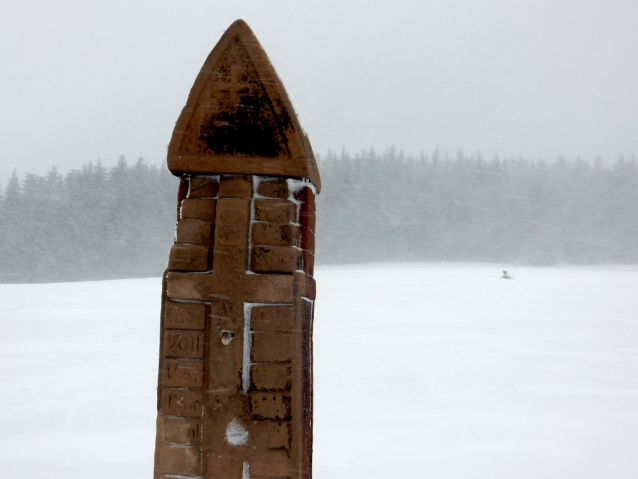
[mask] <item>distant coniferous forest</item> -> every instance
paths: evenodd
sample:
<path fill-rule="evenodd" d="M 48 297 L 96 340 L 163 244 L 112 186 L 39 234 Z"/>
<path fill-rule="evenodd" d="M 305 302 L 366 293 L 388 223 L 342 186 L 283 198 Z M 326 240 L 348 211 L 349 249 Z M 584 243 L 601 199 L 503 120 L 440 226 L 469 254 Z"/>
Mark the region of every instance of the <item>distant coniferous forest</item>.
<path fill-rule="evenodd" d="M 380 155 L 371 150 L 355 155 L 329 153 L 318 162 L 324 188 L 317 200 L 317 264 L 393 261 L 471 261 L 546 265 L 558 263 L 593 264 L 625 264 L 638 262 L 638 166 L 635 158 L 621 158 L 612 166 L 562 158 L 550 163 L 520 159 L 483 159 L 480 154 L 441 156 L 436 150 L 431 156 L 407 157 L 392 148 Z M 0 191 L 0 282 L 51 282 L 157 276 L 165 269 L 174 231 L 178 180 L 162 166 L 148 164 L 141 159 L 130 165 L 123 156 L 115 167 L 105 168 L 99 161 L 62 175 L 55 167 L 45 175 L 26 174 L 22 180 L 15 173 Z"/>

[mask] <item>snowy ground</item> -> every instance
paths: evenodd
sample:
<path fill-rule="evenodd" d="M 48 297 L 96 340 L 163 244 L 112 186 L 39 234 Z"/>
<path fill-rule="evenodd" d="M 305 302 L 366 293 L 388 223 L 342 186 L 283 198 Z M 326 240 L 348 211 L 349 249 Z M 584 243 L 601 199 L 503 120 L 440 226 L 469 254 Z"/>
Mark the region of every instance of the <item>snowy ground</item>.
<path fill-rule="evenodd" d="M 315 479 L 390 478 L 638 478 L 638 267 L 558 267 L 536 268 L 478 264 L 428 263 L 325 267 L 317 270 L 318 292 L 315 323 Z M 159 278 L 97 282 L 29 285 L 0 285 L 0 477 L 10 479 L 151 478 L 154 442 L 155 398 L 159 326 Z M 514 280 L 500 280 L 501 269 L 508 269 Z"/>

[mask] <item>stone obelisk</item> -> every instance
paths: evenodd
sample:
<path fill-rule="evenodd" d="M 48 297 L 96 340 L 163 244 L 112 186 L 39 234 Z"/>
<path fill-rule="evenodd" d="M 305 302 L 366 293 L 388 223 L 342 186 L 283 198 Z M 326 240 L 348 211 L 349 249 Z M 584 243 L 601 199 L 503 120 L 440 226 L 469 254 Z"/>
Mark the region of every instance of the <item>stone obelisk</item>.
<path fill-rule="evenodd" d="M 168 152 L 168 168 L 180 178 L 176 237 L 163 283 L 155 472 L 155 478 L 275 479 L 311 478 L 312 436 L 312 336 L 315 283 L 313 279 L 314 256 L 315 196 L 321 185 L 312 149 L 280 81 L 253 32 L 239 19 L 226 31 L 202 67 L 174 129 Z"/>

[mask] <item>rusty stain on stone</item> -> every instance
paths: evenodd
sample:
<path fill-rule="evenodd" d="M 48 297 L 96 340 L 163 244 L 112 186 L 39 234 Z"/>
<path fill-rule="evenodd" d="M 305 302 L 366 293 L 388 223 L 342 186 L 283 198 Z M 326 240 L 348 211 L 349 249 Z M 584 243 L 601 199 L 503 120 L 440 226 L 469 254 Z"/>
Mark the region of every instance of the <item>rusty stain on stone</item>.
<path fill-rule="evenodd" d="M 294 479 L 311 478 L 312 438 L 312 326 L 315 294 L 314 265 L 315 193 L 319 192 L 320 180 L 312 150 L 282 85 L 254 34 L 240 19 L 226 31 L 205 62 L 174 129 L 168 152 L 168 167 L 181 180 L 178 195 L 176 239 L 163 282 L 155 478 Z"/>

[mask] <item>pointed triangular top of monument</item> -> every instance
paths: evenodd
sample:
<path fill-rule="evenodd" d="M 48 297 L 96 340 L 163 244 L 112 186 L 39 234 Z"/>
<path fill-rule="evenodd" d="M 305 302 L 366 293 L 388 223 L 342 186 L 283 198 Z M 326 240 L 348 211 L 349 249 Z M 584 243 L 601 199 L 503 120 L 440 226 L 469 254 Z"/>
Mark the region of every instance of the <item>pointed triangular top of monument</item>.
<path fill-rule="evenodd" d="M 243 20 L 237 20 L 228 29 L 209 55 L 196 79 L 184 108 L 175 126 L 168 150 L 168 168 L 176 175 L 195 173 L 200 174 L 247 174 L 288 176 L 308 179 L 320 190 L 320 178 L 309 140 L 302 129 L 286 92 L 267 56 L 252 31 Z"/>

